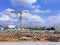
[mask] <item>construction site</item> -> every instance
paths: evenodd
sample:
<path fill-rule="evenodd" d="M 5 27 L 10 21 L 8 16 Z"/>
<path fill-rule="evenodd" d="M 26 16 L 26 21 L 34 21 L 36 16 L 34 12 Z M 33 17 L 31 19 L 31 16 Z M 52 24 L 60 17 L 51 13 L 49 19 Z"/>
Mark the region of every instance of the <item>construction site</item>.
<path fill-rule="evenodd" d="M 60 42 L 60 33 L 52 32 L 47 31 L 43 32 L 32 32 L 34 31 L 30 32 L 31 31 L 27 32 L 23 32 L 22 29 L 22 12 L 17 12 L 11 11 L 11 13 L 19 13 L 20 15 L 20 30 L 18 31 L 19 30 L 15 31 L 0 31 L 0 42 L 15 42 L 28 41 L 32 41 L 37 42 L 35 41 L 44 42 Z"/>
<path fill-rule="evenodd" d="M 35 41 L 44 42 L 60 42 L 60 34 L 50 33 L 48 33 L 44 32 L 46 33 L 38 32 L 18 32 L 20 31 L 15 32 L 11 31 L 13 32 L 10 32 L 6 31 L 8 32 L 3 31 L 1 32 L 0 33 L 0 42 L 17 42 L 26 41 L 30 41 L 37 42 Z"/>

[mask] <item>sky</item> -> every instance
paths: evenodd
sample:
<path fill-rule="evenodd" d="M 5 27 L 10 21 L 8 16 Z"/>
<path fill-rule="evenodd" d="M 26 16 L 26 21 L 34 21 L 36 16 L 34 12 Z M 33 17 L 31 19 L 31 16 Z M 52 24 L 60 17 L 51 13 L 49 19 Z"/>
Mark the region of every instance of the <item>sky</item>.
<path fill-rule="evenodd" d="M 56 26 L 60 26 L 60 0 L 0 0 L 0 25 L 4 25 L 5 26 L 10 25 L 14 25 L 19 26 L 20 24 L 20 14 L 18 13 L 11 13 L 11 11 L 22 12 L 23 12 L 22 15 L 23 19 L 22 20 L 22 26 L 25 27 L 39 27 L 44 26 L 42 27 Z M 27 13 L 26 14 L 26 12 L 27 12 Z"/>

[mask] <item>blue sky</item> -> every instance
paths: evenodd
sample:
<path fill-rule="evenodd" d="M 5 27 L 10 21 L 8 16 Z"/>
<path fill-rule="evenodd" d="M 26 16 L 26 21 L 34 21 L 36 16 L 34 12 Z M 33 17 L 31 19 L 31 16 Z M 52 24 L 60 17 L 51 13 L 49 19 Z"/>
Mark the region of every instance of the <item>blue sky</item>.
<path fill-rule="evenodd" d="M 0 25 L 2 25 L 6 26 L 7 25 L 12 25 L 10 24 L 18 26 L 20 25 L 19 22 L 20 24 L 19 17 L 19 13 L 15 14 L 17 13 L 10 13 L 10 11 L 17 11 L 15 12 L 22 11 L 23 12 L 22 17 L 23 15 L 23 21 L 22 19 L 23 24 L 21 25 L 29 27 L 30 26 L 35 27 L 40 26 L 44 26 L 42 27 L 47 26 L 52 26 L 57 25 L 55 26 L 60 26 L 60 0 L 0 0 Z M 24 13 L 25 11 L 29 13 Z"/>

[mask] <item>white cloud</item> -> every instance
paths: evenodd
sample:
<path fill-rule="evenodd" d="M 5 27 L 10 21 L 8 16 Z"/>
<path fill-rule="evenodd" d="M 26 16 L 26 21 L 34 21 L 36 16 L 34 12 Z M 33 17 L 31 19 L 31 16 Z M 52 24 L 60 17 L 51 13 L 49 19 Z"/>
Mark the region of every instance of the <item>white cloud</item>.
<path fill-rule="evenodd" d="M 8 15 L 14 18 L 17 16 L 15 13 L 11 13 L 11 11 L 15 11 L 15 10 L 8 8 L 6 9 L 2 12 L 6 15 Z"/>
<path fill-rule="evenodd" d="M 32 6 L 32 8 L 35 8 L 37 6 Z"/>
<path fill-rule="evenodd" d="M 34 15 L 28 12 L 29 13 L 23 13 L 23 17 L 24 21 L 23 20 L 24 24 L 23 22 L 24 26 L 26 22 L 27 23 L 26 26 L 28 25 L 29 26 L 39 26 L 44 25 L 45 20 L 39 16 L 38 15 Z"/>
<path fill-rule="evenodd" d="M 24 13 L 23 15 L 25 16 L 22 16 L 28 20 L 26 21 L 33 22 L 31 23 L 36 22 L 36 24 L 39 25 L 46 26 L 50 26 L 59 25 L 60 23 L 60 13 L 58 13 L 58 14 L 54 16 L 52 15 L 53 16 L 48 16 L 47 19 L 43 19 L 42 17 L 35 15 L 30 14 L 28 10 L 28 13 Z M 34 10 L 34 14 L 35 12 L 40 13 L 46 13 L 44 14 L 52 12 L 54 11 L 51 10 Z M 37 24 L 38 21 L 40 23 Z"/>
<path fill-rule="evenodd" d="M 23 13 L 23 18 L 24 18 L 29 22 L 37 22 L 41 23 L 45 21 L 39 16 L 30 14 L 31 13 Z"/>
<path fill-rule="evenodd" d="M 5 10 L 10 12 L 15 10 L 8 8 L 6 9 Z"/>
<path fill-rule="evenodd" d="M 39 9 L 40 7 L 40 5 L 33 5 L 32 8 L 35 9 Z"/>
<path fill-rule="evenodd" d="M 0 12 L 1 18 L 0 16 L 0 21 L 17 21 L 17 19 L 15 19 L 11 18 L 15 16 L 15 14 L 10 13 L 10 11 L 14 11 L 14 10 L 9 8 L 7 9 L 3 10 L 5 11 Z"/>
<path fill-rule="evenodd" d="M 9 8 L 7 9 L 3 10 L 5 11 L 0 12 L 1 18 L 0 16 L 0 21 L 7 22 L 11 22 L 12 25 L 15 21 L 16 23 L 18 19 L 19 18 L 15 16 L 18 16 L 21 17 L 19 15 L 21 14 L 17 15 L 15 13 L 11 14 L 13 13 L 10 13 L 10 11 L 14 11 L 14 10 Z M 35 23 L 36 25 L 36 22 L 38 26 L 40 22 L 41 23 L 44 23 L 44 21 L 41 17 L 36 15 L 30 14 L 28 10 L 24 10 L 28 12 L 29 13 L 24 13 L 23 11 L 23 20 L 22 20 L 24 25 L 28 25 L 31 26 L 29 24 L 31 23 Z M 14 16 L 15 17 L 17 18 L 15 20 Z M 13 16 L 12 17 L 12 15 L 13 15 Z M 25 21 L 25 19 L 26 19 L 26 20 Z M 19 23 L 19 22 L 18 21 L 18 23 Z M 32 25 L 33 25 L 34 24 L 32 24 Z"/>
<path fill-rule="evenodd" d="M 47 19 L 43 19 L 42 17 L 36 15 L 30 14 L 28 10 L 24 10 L 29 13 L 23 13 L 23 18 L 25 18 L 28 23 L 30 22 L 34 23 L 38 25 L 47 26 L 53 26 L 57 24 L 60 24 L 60 13 L 55 16 L 48 16 Z M 34 10 L 34 14 L 35 12 L 40 13 L 46 13 L 44 14 L 52 12 L 54 11 L 51 10 Z"/>
<path fill-rule="evenodd" d="M 0 20 L 5 21 L 11 21 L 13 20 L 9 17 L 5 15 L 3 15 L 0 19 Z"/>
<path fill-rule="evenodd" d="M 54 11 L 50 10 L 42 10 L 36 9 L 31 12 L 38 13 L 50 13 Z"/>
<path fill-rule="evenodd" d="M 60 13 L 56 16 L 49 16 L 48 19 L 49 20 L 51 24 L 60 24 Z"/>
<path fill-rule="evenodd" d="M 15 20 L 6 15 L 2 14 L 1 18 L 0 16 L 0 21 L 17 21 L 17 19 L 15 19 Z"/>
<path fill-rule="evenodd" d="M 25 12 L 30 13 L 28 12 L 37 13 L 47 13 L 56 12 L 58 11 L 48 10 L 41 10 L 37 9 L 30 11 L 26 10 L 22 11 Z"/>
<path fill-rule="evenodd" d="M 43 18 L 37 15 L 30 14 L 28 10 L 25 10 L 29 13 L 23 13 L 23 18 L 27 20 L 25 20 L 29 25 L 30 23 L 28 22 L 31 22 L 32 27 L 33 25 L 36 26 L 36 25 L 39 26 L 52 26 L 57 25 L 55 26 L 60 25 L 60 13 L 57 13 L 59 14 L 52 16 L 54 15 L 46 17 L 48 19 L 43 19 Z M 46 13 L 47 11 L 47 13 L 52 12 L 54 11 L 46 10 L 41 11 L 43 10 L 37 10 L 42 13 Z M 25 23 L 24 22 L 24 24 L 25 24 Z"/>
<path fill-rule="evenodd" d="M 30 13 L 29 10 L 24 10 L 22 15 L 23 17 L 23 21 L 22 19 L 23 25 L 27 26 L 31 26 L 29 25 L 34 26 L 50 26 L 60 24 L 60 13 L 59 13 L 55 16 L 51 15 L 53 16 L 48 16 L 47 19 L 43 19 L 43 18 L 37 15 Z M 14 12 L 13 14 L 11 13 L 10 12 L 10 11 L 14 11 L 14 10 L 9 8 L 7 9 L 3 10 L 5 11 L 0 12 L 1 17 L 0 15 L 0 21 L 2 21 L 7 22 L 5 21 L 9 22 L 8 21 L 12 23 L 10 24 L 14 24 L 14 22 L 18 22 L 19 24 L 18 19 L 19 21 L 18 17 L 21 17 L 19 15 L 21 14 L 17 14 L 17 16 Z M 48 12 L 48 13 L 52 11 L 49 10 L 35 10 L 35 12 L 44 13 Z M 28 13 L 23 13 L 26 11 Z M 15 17 L 15 18 L 14 19 L 14 17 Z M 31 23 L 31 24 L 30 25 L 30 23 Z"/>
<path fill-rule="evenodd" d="M 13 5 L 18 5 L 29 6 L 33 6 L 31 5 L 37 2 L 37 0 L 36 0 L 10 0 Z"/>
<path fill-rule="evenodd" d="M 52 16 L 48 16 L 46 20 L 45 18 L 45 21 L 44 26 L 55 26 L 53 25 L 57 26 L 60 25 L 60 13 L 56 14 L 58 15 Z"/>

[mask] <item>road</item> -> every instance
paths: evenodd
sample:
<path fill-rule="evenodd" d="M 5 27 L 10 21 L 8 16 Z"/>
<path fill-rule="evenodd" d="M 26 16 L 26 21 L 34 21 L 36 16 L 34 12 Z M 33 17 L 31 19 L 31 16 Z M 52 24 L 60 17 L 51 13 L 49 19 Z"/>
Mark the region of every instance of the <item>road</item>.
<path fill-rule="evenodd" d="M 10 43 L 12 42 L 0 42 L 0 45 L 60 45 L 60 42 L 18 42 L 12 43 L 14 42 Z"/>

